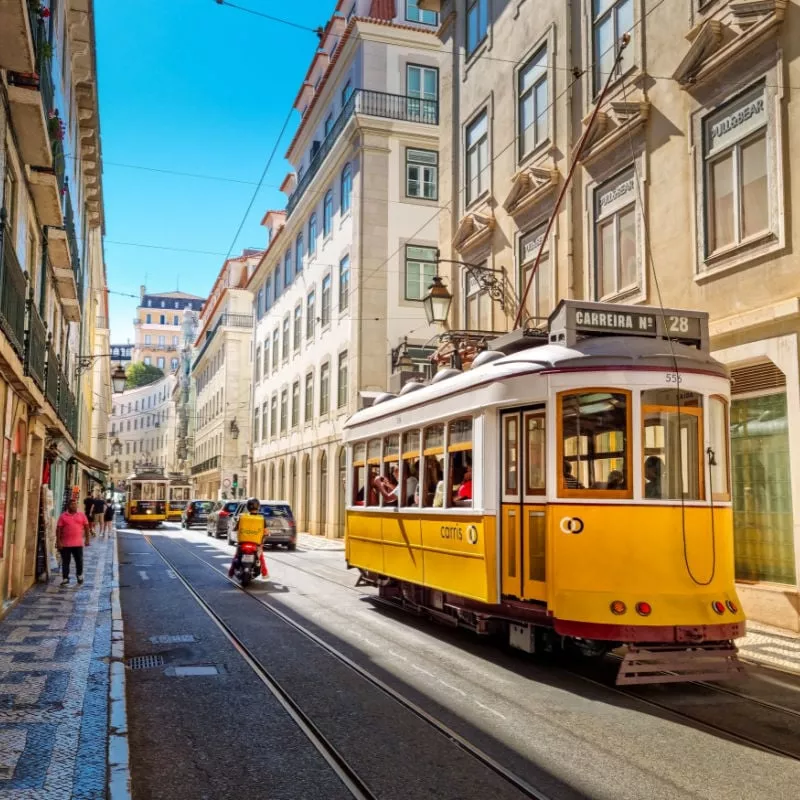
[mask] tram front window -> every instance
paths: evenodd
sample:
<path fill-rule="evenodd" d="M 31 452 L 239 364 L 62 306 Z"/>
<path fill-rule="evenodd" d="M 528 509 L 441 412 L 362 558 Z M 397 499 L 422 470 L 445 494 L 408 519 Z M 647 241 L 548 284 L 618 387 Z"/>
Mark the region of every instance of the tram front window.
<path fill-rule="evenodd" d="M 605 496 L 630 496 L 630 482 L 629 437 L 630 407 L 629 394 L 625 392 L 587 391 L 561 395 L 561 410 L 563 461 L 559 484 L 561 496 L 577 493 L 600 491 Z"/>
<path fill-rule="evenodd" d="M 702 429 L 702 405 L 700 396 L 694 392 L 680 391 L 680 399 L 672 389 L 644 390 L 642 398 L 643 438 L 644 451 L 643 472 L 644 483 L 643 494 L 646 499 L 677 500 L 702 500 L 702 457 L 700 433 Z"/>

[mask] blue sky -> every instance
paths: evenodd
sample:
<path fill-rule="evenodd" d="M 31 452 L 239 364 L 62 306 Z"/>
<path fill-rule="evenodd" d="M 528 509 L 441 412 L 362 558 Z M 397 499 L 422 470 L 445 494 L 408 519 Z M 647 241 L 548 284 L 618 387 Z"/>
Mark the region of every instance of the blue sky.
<path fill-rule="evenodd" d="M 210 291 L 318 43 L 315 35 L 206 0 L 100 0 L 95 4 L 106 230 L 105 248 L 109 290 L 137 295 L 141 283 L 153 292 L 177 289 L 201 295 Z M 265 245 L 266 232 L 259 224 L 266 208 L 283 207 L 286 198 L 277 190 L 288 168 L 283 155 L 300 118 L 295 111 L 261 190 L 233 251 Z M 237 4 L 314 27 L 326 24 L 336 0 L 305 0 L 291 4 L 270 0 L 241 0 Z M 112 342 L 133 341 L 134 298 L 109 295 Z M 223 177 L 249 183 L 220 182 L 128 168 L 121 164 Z M 204 251 L 215 255 L 124 245 L 119 242 Z"/>

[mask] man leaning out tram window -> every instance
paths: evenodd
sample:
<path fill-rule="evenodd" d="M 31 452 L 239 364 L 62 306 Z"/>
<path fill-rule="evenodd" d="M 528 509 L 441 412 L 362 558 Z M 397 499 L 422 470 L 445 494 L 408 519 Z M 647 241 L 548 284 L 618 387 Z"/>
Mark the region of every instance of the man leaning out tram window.
<path fill-rule="evenodd" d="M 265 521 L 260 511 L 260 504 L 258 498 L 249 498 L 246 503 L 246 508 L 234 524 L 234 529 L 237 533 L 237 541 L 239 545 L 245 542 L 250 542 L 258 545 L 258 555 L 262 576 L 267 578 L 268 574 L 265 558 L 263 554 L 263 541 L 265 533 Z M 238 544 L 229 571 L 229 577 L 233 577 L 236 567 L 239 566 L 240 548 Z"/>

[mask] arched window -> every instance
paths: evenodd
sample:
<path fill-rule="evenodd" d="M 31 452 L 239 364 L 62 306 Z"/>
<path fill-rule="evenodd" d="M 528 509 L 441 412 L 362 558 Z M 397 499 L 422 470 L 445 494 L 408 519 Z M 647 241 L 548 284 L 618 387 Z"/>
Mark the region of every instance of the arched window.
<path fill-rule="evenodd" d="M 312 213 L 309 220 L 308 227 L 308 254 L 310 256 L 316 253 L 317 237 L 317 217 L 316 213 Z"/>
<path fill-rule="evenodd" d="M 333 210 L 333 191 L 329 189 L 324 198 L 323 213 L 323 236 L 327 237 L 332 233 Z"/>
<path fill-rule="evenodd" d="M 340 205 L 342 216 L 350 210 L 352 189 L 352 173 L 350 163 L 347 163 L 344 167 L 341 174 L 340 195 Z"/>
<path fill-rule="evenodd" d="M 309 530 L 310 513 L 311 503 L 311 462 L 310 457 L 306 455 L 303 461 L 303 479 L 301 503 L 302 517 L 301 515 L 303 529 Z"/>
<path fill-rule="evenodd" d="M 285 465 L 283 461 L 281 461 L 279 467 L 279 475 L 278 498 L 275 499 L 285 499 Z"/>
<path fill-rule="evenodd" d="M 337 500 L 337 521 L 338 525 L 336 534 L 340 537 L 344 537 L 345 523 L 346 489 L 346 479 L 347 475 L 346 468 L 346 447 L 340 447 L 338 461 Z"/>
<path fill-rule="evenodd" d="M 325 527 L 327 522 L 328 471 L 327 462 L 327 455 L 324 450 L 320 456 L 319 473 L 319 512 L 320 528 L 319 532 L 324 535 L 326 531 Z"/>
<path fill-rule="evenodd" d="M 296 460 L 293 456 L 290 461 L 289 473 L 288 498 L 290 508 L 294 509 L 296 497 L 297 473 L 297 465 Z"/>
<path fill-rule="evenodd" d="M 274 463 L 271 463 L 269 469 L 269 486 L 268 499 L 275 499 L 275 468 Z"/>

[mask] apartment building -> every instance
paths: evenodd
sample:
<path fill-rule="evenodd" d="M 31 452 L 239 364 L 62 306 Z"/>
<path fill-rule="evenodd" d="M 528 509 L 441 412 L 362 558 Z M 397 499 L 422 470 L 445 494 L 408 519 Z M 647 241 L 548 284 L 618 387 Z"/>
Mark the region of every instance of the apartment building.
<path fill-rule="evenodd" d="M 523 317 L 528 326 L 541 325 L 559 299 L 567 297 L 637 303 L 663 304 L 709 311 L 714 355 L 730 367 L 734 380 L 730 410 L 736 570 L 741 597 L 750 618 L 796 631 L 800 629 L 800 376 L 798 369 L 800 298 L 797 264 L 800 233 L 789 221 L 800 196 L 800 184 L 791 178 L 800 165 L 800 56 L 792 44 L 800 39 L 800 5 L 794 0 L 747 3 L 724 0 L 684 0 L 653 4 L 635 0 L 526 1 L 421 0 L 420 6 L 440 14 L 442 108 L 440 245 L 442 257 L 468 263 L 441 270 L 453 296 L 451 328 L 509 330 L 542 242 L 542 258 L 531 283 Z M 550 234 L 544 238 L 557 198 L 606 80 L 614 72 Z M 497 276 L 508 279 L 504 307 L 487 290 Z M 624 32 L 632 37 L 615 69 L 613 64 Z"/>
<path fill-rule="evenodd" d="M 135 337 L 135 344 L 133 352 L 133 361 L 147 364 L 171 373 L 179 367 L 183 345 L 183 336 L 182 327 L 184 309 L 199 312 L 205 302 L 204 298 L 183 292 L 147 293 L 145 286 L 140 286 L 140 302 L 134 319 Z"/>
<path fill-rule="evenodd" d="M 116 489 L 124 491 L 128 478 L 144 464 L 159 466 L 166 476 L 177 471 L 176 433 L 177 429 L 174 389 L 178 381 L 174 375 L 169 375 L 151 384 L 113 394 L 111 415 L 109 422 L 107 460 L 111 468 L 110 475 Z"/>
<path fill-rule="evenodd" d="M 293 168 L 282 186 L 288 197 L 285 211 L 269 211 L 263 221 L 269 232 L 269 246 L 251 281 L 256 319 L 253 383 L 253 460 L 251 479 L 256 495 L 290 500 L 301 529 L 333 537 L 343 535 L 345 454 L 340 441 L 344 419 L 386 389 L 391 369 L 391 352 L 405 342 L 423 346 L 436 332 L 427 324 L 421 302 L 436 271 L 439 84 L 437 14 L 424 13 L 413 3 L 351 1 L 337 4 L 294 102 L 301 119 L 286 156 Z"/>
<path fill-rule="evenodd" d="M 194 403 L 194 452 L 191 472 L 195 498 L 222 499 L 246 496 L 249 459 L 253 321 L 251 292 L 246 288 L 264 251 L 247 249 L 240 256 L 228 259 L 224 264 L 199 316 L 199 335 L 195 343 L 196 354 L 191 367 L 194 396 L 188 400 Z"/>
<path fill-rule="evenodd" d="M 5 608 L 51 567 L 47 549 L 52 547 L 55 519 L 72 493 L 82 494 L 104 481 L 107 467 L 100 457 L 110 408 L 110 361 L 102 355 L 108 352 L 107 295 L 102 247 L 103 211 L 92 0 L 69 4 L 11 0 L 0 4 L 0 328 L 0 416 L 4 423 L 0 444 L 0 609 Z"/>

